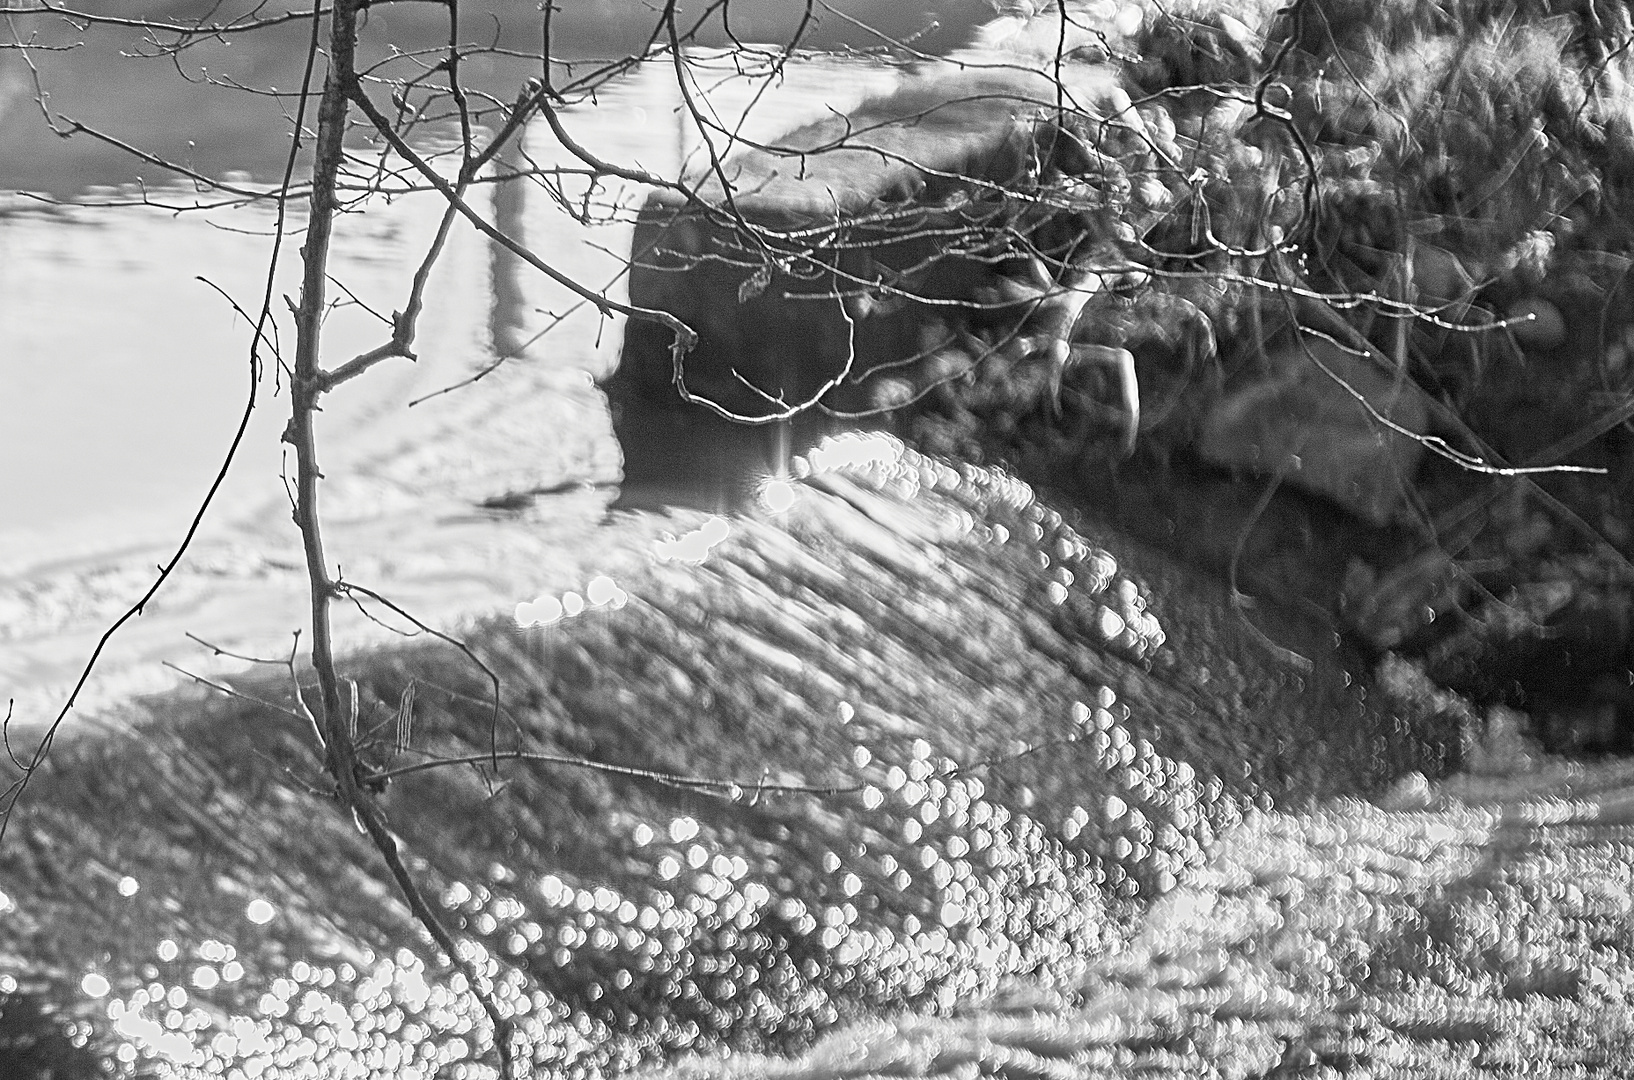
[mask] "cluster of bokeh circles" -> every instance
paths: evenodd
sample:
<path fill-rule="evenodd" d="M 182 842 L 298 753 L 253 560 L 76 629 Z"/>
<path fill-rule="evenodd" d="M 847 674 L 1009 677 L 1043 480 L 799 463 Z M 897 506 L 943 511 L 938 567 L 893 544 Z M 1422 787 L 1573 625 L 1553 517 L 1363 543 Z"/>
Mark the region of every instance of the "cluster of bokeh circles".
<path fill-rule="evenodd" d="M 540 1076 L 599 1077 L 692 1051 L 796 1052 L 839 1021 L 902 1008 L 947 1012 L 1021 977 L 1062 984 L 1107 949 L 1150 900 L 1173 888 L 1219 830 L 1239 819 L 1252 797 L 1158 750 L 1109 683 L 1144 670 L 1164 639 L 1140 589 L 1017 480 L 993 469 L 954 468 L 878 438 L 810 458 L 778 504 L 713 527 L 700 561 L 668 555 L 610 601 L 494 635 L 482 654 L 508 685 L 538 684 L 507 713 L 528 746 L 633 766 L 627 770 L 510 768 L 482 781 L 469 769 L 430 770 L 394 784 L 385 804 L 485 991 L 514 1022 L 517 1052 Z M 225 980 L 231 949 L 214 941 L 163 951 L 145 985 L 105 1001 L 124 1059 L 157 1075 L 195 1077 L 476 1077 L 497 1075 L 492 1028 L 466 978 L 413 932 L 394 946 L 326 938 L 329 956 L 244 963 L 257 977 Z M 429 753 L 481 753 L 491 744 L 478 683 L 465 694 L 420 689 L 415 741 Z M 395 701 L 399 688 L 389 670 L 364 679 L 365 700 Z"/>

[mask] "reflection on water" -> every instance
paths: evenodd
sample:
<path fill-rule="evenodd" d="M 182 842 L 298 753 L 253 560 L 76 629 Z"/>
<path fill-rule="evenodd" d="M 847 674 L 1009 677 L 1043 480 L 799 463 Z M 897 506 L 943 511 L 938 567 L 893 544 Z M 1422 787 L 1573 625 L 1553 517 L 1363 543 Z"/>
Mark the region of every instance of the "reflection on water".
<path fill-rule="evenodd" d="M 544 677 L 557 706 L 516 708 L 529 745 L 643 767 L 619 780 L 508 773 L 503 806 L 486 776 L 446 773 L 398 779 L 387 805 L 451 920 L 474 938 L 468 950 L 547 1075 L 602 1075 L 656 1055 L 717 1045 L 790 1050 L 844 1016 L 880 1006 L 948 1007 L 1004 973 L 1062 970 L 1099 949 L 1138 896 L 1165 889 L 1243 801 L 1137 735 L 1111 687 L 1040 669 L 991 588 L 1029 595 L 1039 618 L 1108 588 L 1112 572 L 1018 490 L 926 463 L 892 483 L 995 500 L 997 518 L 977 531 L 970 509 L 876 520 L 827 488 L 774 479 L 766 506 L 816 549 L 831 532 L 862 553 L 841 572 L 781 547 L 768 527 L 690 515 L 602 523 L 618 459 L 590 375 L 604 374 L 618 331 L 467 236 L 451 248 L 433 281 L 416 363 L 393 362 L 336 395 L 322 418 L 333 555 L 343 569 L 433 623 L 516 604 L 514 626 L 489 630 L 489 657 L 527 697 Z M 8 956 L 0 992 L 44 992 L 124 1063 L 171 1076 L 484 1076 L 490 1031 L 462 980 L 438 965 L 351 829 L 276 767 L 309 759 L 300 733 L 264 711 L 224 712 L 197 726 L 57 750 L 73 776 L 7 840 L 8 937 L 31 948 Z M 243 394 L 245 327 L 195 273 L 244 303 L 258 295 L 272 219 L 265 211 L 39 210 L 13 204 L 1 221 L 0 331 L 7 338 L 6 459 L 49 463 L 8 477 L 6 496 L 27 512 L 3 526 L 6 688 L 57 694 L 109 617 L 138 593 L 208 476 Z M 280 480 L 281 387 L 269 366 L 249 446 L 181 578 L 118 644 L 103 701 L 154 673 L 161 658 L 220 673 L 185 644 L 184 630 L 234 650 L 275 656 L 301 620 L 300 569 Z M 374 345 L 437 213 L 434 199 L 405 196 L 342 221 L 334 269 L 350 290 L 325 327 L 335 357 Z M 594 149 L 672 171 L 697 148 L 657 70 L 644 72 L 571 121 Z M 891 72 L 842 61 L 792 70 L 782 95 L 737 119 L 759 88 L 722 66 L 712 86 L 723 123 L 759 138 L 891 81 Z M 586 234 L 538 191 L 487 203 L 562 269 L 615 290 L 631 191 L 598 192 L 614 225 Z M 459 712 L 454 697 L 482 701 L 485 686 L 422 686 L 416 742 L 479 757 L 494 745 L 485 721 Z M 896 467 L 898 447 L 856 439 L 826 446 L 802 475 Z M 384 662 L 362 691 L 376 733 L 420 670 Z M 1091 608 L 1120 620 L 1108 648 L 1143 648 L 1137 598 L 1108 596 Z M 1070 740 L 1077 749 L 1003 773 L 970 763 L 1032 752 L 1029 741 Z M 939 582 L 918 580 L 942 544 L 977 544 L 969 563 Z M 343 613 L 343 641 L 382 641 L 379 612 Z M 517 360 L 468 390 L 419 402 L 502 354 Z M 670 791 L 671 777 L 732 777 L 714 795 Z M 484 501 L 554 490 L 516 513 L 481 514 Z M 779 798 L 765 789 L 805 781 L 833 791 Z M 648 581 L 636 605 L 620 582 Z M 274 291 L 294 290 L 291 263 Z"/>
<path fill-rule="evenodd" d="M 649 851 L 661 891 L 626 894 L 603 885 L 575 887 L 554 874 L 524 874 L 498 866 L 495 884 L 452 883 L 439 898 L 444 913 L 489 944 L 470 946 L 466 956 L 489 981 L 544 1076 L 616 1071 L 663 1051 L 707 1048 L 722 1041 L 791 1050 L 859 1005 L 913 1001 L 943 1009 L 977 991 L 989 975 L 1067 959 L 1105 931 L 1096 924 L 1101 875 L 1064 852 L 1035 824 L 983 799 L 978 778 L 943 778 L 953 762 L 933 757 L 926 742 L 902 765 L 876 766 L 882 783 L 867 786 L 853 806 L 831 805 L 830 812 L 867 811 L 874 830 L 894 821 L 911 857 L 877 854 L 871 863 L 828 853 L 821 864 L 835 885 L 823 904 L 776 896 L 760 878 L 770 868 L 719 850 L 691 816 L 634 826 L 630 842 Z M 155 949 L 157 979 L 106 1002 L 106 1016 L 123 1042 L 117 1056 L 249 1077 L 298 1075 L 427 1077 L 490 1052 L 488 1023 L 459 975 L 435 974 L 408 949 L 336 963 L 296 961 L 242 1014 L 220 1012 L 207 995 L 245 976 L 233 947 L 208 939 L 186 954 L 168 938 Z M 867 913 L 873 890 L 907 891 L 916 879 L 928 880 L 942 898 L 923 919 L 908 913 L 894 927 Z M 108 982 L 97 979 L 86 996 L 104 998 Z"/>
<path fill-rule="evenodd" d="M 700 527 L 679 537 L 662 541 L 655 547 L 655 553 L 661 561 L 678 561 L 696 563 L 702 562 L 708 555 L 711 549 L 730 535 L 730 527 L 726 520 L 720 517 L 711 517 Z"/>
<path fill-rule="evenodd" d="M 628 595 L 608 575 L 598 575 L 588 583 L 582 596 L 577 592 L 569 591 L 559 597 L 549 594 L 543 594 L 531 601 L 518 604 L 515 611 L 515 622 L 520 627 L 525 628 L 551 625 L 563 619 L 576 616 L 588 609 L 605 608 L 616 610 L 628 601 Z"/>
<path fill-rule="evenodd" d="M 876 439 L 841 473 L 807 469 L 786 512 L 738 516 L 701 562 L 651 561 L 638 573 L 571 590 L 582 602 L 627 587 L 628 599 L 532 630 L 494 619 L 469 635 L 479 657 L 508 687 L 497 731 L 485 677 L 448 649 L 412 647 L 350 663 L 368 767 L 397 771 L 382 800 L 392 827 L 447 918 L 471 938 L 462 950 L 515 1018 L 541 1076 L 598 1076 L 687 1049 L 795 1050 L 838 1021 L 880 1009 L 946 1009 L 1016 973 L 1066 980 L 1195 866 L 1213 837 L 1259 807 L 1369 788 L 1412 768 L 1435 771 L 1446 732 L 1399 734 L 1392 704 L 1362 699 L 1325 668 L 1304 684 L 1283 678 L 1262 649 L 1218 639 L 1169 664 L 1147 596 L 1024 486 L 1003 474 L 931 461 Z M 21 842 L 0 852 L 15 912 L 0 923 L 0 949 L 24 948 L 35 962 L 7 985 L 63 1001 L 67 1019 L 162 1076 L 493 1076 L 486 1023 L 462 979 L 437 961 L 350 819 L 304 788 L 307 726 L 276 708 L 290 699 L 284 681 L 269 675 L 200 716 L 164 717 L 131 736 L 66 743 L 14 828 Z M 1206 669 L 1242 671 L 1257 696 L 1251 715 L 1205 694 Z M 404 694 L 416 687 L 413 750 L 396 750 L 391 728 Z M 669 543 L 709 523 L 693 512 L 666 519 Z M 429 754 L 471 761 L 469 769 L 413 770 Z M 587 759 L 602 768 L 560 768 L 562 758 Z"/>
<path fill-rule="evenodd" d="M 135 28 L 103 27 L 87 30 L 67 19 L 14 17 L 0 25 L 0 190 L 19 188 L 73 197 L 88 183 L 120 184 L 142 175 L 150 184 L 163 182 L 157 171 L 84 134 L 64 141 L 45 127 L 36 104 L 32 61 L 56 111 L 209 176 L 238 168 L 271 177 L 281 171 L 287 151 L 288 122 L 282 101 L 223 88 L 222 82 L 292 90 L 300 85 L 309 27 L 303 23 L 194 43 L 177 64 L 157 53 L 150 36 Z M 934 9 L 879 0 L 837 0 L 815 10 L 803 40 L 808 49 L 876 48 L 882 39 L 845 15 L 899 39 L 914 36 L 916 48 L 938 55 L 965 43 L 974 24 L 992 15 L 986 0 L 939 0 Z M 474 94 L 490 93 L 509 103 L 538 66 L 526 56 L 540 47 L 537 9 L 503 0 L 468 0 L 460 5 L 465 39 L 478 44 L 461 63 L 462 78 Z M 551 44 L 557 57 L 582 58 L 626 55 L 647 47 L 657 12 L 647 5 L 597 0 L 569 5 L 554 13 Z M 376 64 L 387 55 L 387 42 L 406 53 L 447 43 L 446 9 L 417 3 L 371 5 L 361 44 L 360 65 Z M 731 0 L 731 25 L 739 42 L 785 42 L 808 13 L 805 5 L 781 0 Z M 143 9 L 229 18 L 257 5 L 248 0 L 205 6 L 169 0 Z M 84 0 L 79 8 L 130 17 L 127 0 Z M 704 28 L 697 44 L 716 48 L 730 44 L 717 19 Z M 37 46 L 28 57 L 4 45 L 20 40 Z M 86 47 L 55 52 L 51 47 L 81 42 Z"/>
<path fill-rule="evenodd" d="M 18 199 L 0 213 L 0 357 L 7 393 L 0 400 L 5 460 L 33 462 L 31 469 L 7 468 L 2 483 L 11 514 L 0 532 L 0 565 L 13 572 L 30 569 L 29 559 L 178 535 L 225 453 L 247 396 L 248 327 L 232 306 L 256 310 L 272 245 L 273 214 L 257 206 L 176 214 L 152 207 L 43 209 Z M 343 219 L 333 273 L 357 298 L 336 308 L 326 325 L 333 355 L 353 355 L 378 340 L 381 324 L 365 310 L 400 305 L 401 272 L 430 237 L 432 205 L 420 198 Z M 482 300 L 479 252 L 469 246 L 453 249 L 424 328 L 423 353 L 451 379 L 481 345 L 477 327 L 459 308 Z M 266 370 L 259 388 L 263 403 L 227 497 L 239 506 L 274 495 L 284 399 L 278 372 Z M 335 395 L 325 418 L 349 428 L 376 422 L 404 373 L 386 369 L 372 393 Z M 297 290 L 299 269 L 286 250 L 273 296 Z"/>
<path fill-rule="evenodd" d="M 843 434 L 826 440 L 807 455 L 805 462 L 810 471 L 825 472 L 893 465 L 900 452 L 894 440 L 868 433 L 859 432 Z"/>
<path fill-rule="evenodd" d="M 56 712 L 102 629 L 143 591 L 185 528 L 225 452 L 248 391 L 248 327 L 226 298 L 253 312 L 263 291 L 273 217 L 266 209 L 56 208 L 16 199 L 0 207 L 0 448 L 0 498 L 10 510 L 0 527 L 0 692 L 19 699 L 18 716 L 31 725 Z M 622 328 L 508 254 L 459 229 L 432 277 L 413 362 L 393 359 L 327 397 L 319 428 L 332 556 L 351 579 L 386 594 L 427 622 L 442 625 L 583 582 L 599 558 L 615 567 L 646 559 L 645 541 L 608 554 L 595 536 L 620 469 L 603 398 L 591 382 L 611 370 Z M 289 520 L 281 436 L 288 401 L 277 365 L 267 364 L 247 440 L 188 559 L 155 603 L 115 640 L 81 704 L 94 708 L 177 681 L 161 660 L 207 675 L 227 665 L 187 642 L 186 633 L 247 655 L 281 655 L 304 618 L 299 551 Z M 408 276 L 438 220 L 434 194 L 374 200 L 338 222 L 333 276 L 345 285 L 324 325 L 330 364 L 377 345 L 386 331 L 378 315 L 402 308 Z M 592 193 L 569 182 L 554 192 L 536 185 L 476 189 L 471 201 L 572 277 L 620 298 L 631 214 L 646 193 L 635 185 L 601 184 Z M 698 54 L 696 84 L 724 125 L 759 139 L 892 84 L 893 70 L 846 58 L 792 66 L 768 89 L 764 71 L 744 74 L 724 55 Z M 595 153 L 674 176 L 701 144 L 696 128 L 682 122 L 670 66 L 648 65 L 565 119 L 574 136 Z M 386 612 L 341 611 L 337 631 L 347 643 L 382 642 L 406 627 Z M 275 309 L 298 288 L 299 213 L 273 291 Z M 527 158 L 544 165 L 568 159 L 546 131 L 529 132 Z M 589 197 L 600 225 L 586 229 L 564 211 Z M 503 358 L 505 366 L 456 393 L 440 394 Z M 192 206 L 192 191 L 162 190 L 155 200 Z"/>

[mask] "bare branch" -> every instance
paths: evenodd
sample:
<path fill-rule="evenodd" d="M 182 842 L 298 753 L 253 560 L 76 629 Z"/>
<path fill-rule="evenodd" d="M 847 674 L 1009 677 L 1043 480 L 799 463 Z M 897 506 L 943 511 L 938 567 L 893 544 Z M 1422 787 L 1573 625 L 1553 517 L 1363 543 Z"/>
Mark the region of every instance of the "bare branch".
<path fill-rule="evenodd" d="M 465 202 L 455 187 L 438 174 L 428 163 L 401 138 L 360 87 L 353 85 L 352 99 L 399 155 L 409 162 L 478 230 L 595 307 L 605 315 L 617 313 L 661 324 L 674 334 L 677 360 L 693 347 L 697 337 L 696 332 L 668 312 L 623 304 L 596 293 L 543 261 L 534 253 L 488 222 Z"/>
<path fill-rule="evenodd" d="M 330 8 L 320 7 L 307 10 L 296 10 L 259 18 L 247 17 L 222 23 L 172 23 L 143 16 L 127 17 L 86 11 L 56 4 L 48 0 L 36 0 L 29 4 L 0 6 L 0 14 L 11 15 L 55 14 L 85 25 L 119 26 L 150 32 L 172 33 L 184 38 L 204 36 L 217 37 L 227 33 L 241 33 L 271 27 L 311 21 L 330 13 Z"/>
<path fill-rule="evenodd" d="M 727 780 L 686 775 L 638 767 L 621 765 L 547 752 L 515 750 L 491 754 L 439 757 L 411 765 L 365 773 L 366 783 L 379 783 L 441 768 L 489 763 L 496 759 L 532 762 L 580 768 L 629 778 L 653 781 L 671 787 L 721 794 L 735 801 L 748 792 L 790 794 L 837 795 L 862 791 L 867 784 L 819 785 L 770 783 L 763 780 Z"/>
<path fill-rule="evenodd" d="M 329 68 L 320 102 L 302 287 L 296 311 L 297 349 L 291 383 L 292 415 L 284 438 L 294 447 L 297 460 L 296 521 L 301 533 L 308 573 L 313 637 L 310 655 L 319 681 L 326 770 L 335 782 L 337 796 L 378 850 L 417 919 L 466 979 L 490 1020 L 503 1076 L 514 1076 L 513 1022 L 498 1006 L 482 973 L 464 956 L 402 861 L 399 845 L 369 791 L 359 782 L 362 771 L 354 740 L 355 712 L 344 711 L 334 659 L 329 607 L 340 588 L 328 572 L 319 517 L 319 469 L 313 420 L 326 385 L 319 354 L 330 238 L 337 208 L 336 183 L 343 157 L 348 105 L 355 97 L 367 101 L 357 82 L 354 66 L 358 16 L 363 0 L 337 0 L 330 21 Z M 458 190 L 445 191 L 451 202 L 461 201 Z"/>
<path fill-rule="evenodd" d="M 238 690 L 223 682 L 210 679 L 187 670 L 167 660 L 161 662 L 164 666 L 176 671 L 189 679 L 202 685 L 218 691 L 229 697 L 244 700 L 302 722 L 306 718 L 299 712 L 264 700 Z"/>
<path fill-rule="evenodd" d="M 359 584 L 339 580 L 334 584 L 339 595 L 361 594 L 379 603 L 413 624 L 422 632 L 430 635 L 454 647 L 487 677 L 492 687 L 491 732 L 496 732 L 503 708 L 501 681 L 495 672 L 473 652 L 467 644 L 457 638 L 429 626 L 394 602 L 375 591 Z"/>

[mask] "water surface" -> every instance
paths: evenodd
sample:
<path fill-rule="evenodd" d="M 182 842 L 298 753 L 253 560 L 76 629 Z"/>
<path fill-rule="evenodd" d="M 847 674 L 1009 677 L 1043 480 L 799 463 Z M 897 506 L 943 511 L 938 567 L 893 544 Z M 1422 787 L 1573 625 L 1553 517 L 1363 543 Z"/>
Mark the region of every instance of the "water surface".
<path fill-rule="evenodd" d="M 249 393 L 249 323 L 234 310 L 258 311 L 273 243 L 274 213 L 266 204 L 185 210 L 211 200 L 182 187 L 149 192 L 150 206 L 106 206 L 134 194 L 130 187 L 90 192 L 66 206 L 13 196 L 0 213 L 0 496 L 9 511 L 0 527 L 0 693 L 18 698 L 18 719 L 35 724 L 59 707 L 101 630 L 138 597 L 180 539 L 224 457 Z M 583 581 L 595 556 L 618 560 L 618 543 L 597 535 L 621 460 L 595 380 L 615 363 L 622 328 L 468 229 L 457 229 L 431 280 L 413 362 L 393 359 L 327 397 L 318 428 L 332 560 L 352 579 L 389 595 L 427 623 L 447 624 Z M 287 420 L 281 373 L 268 363 L 256 383 L 257 409 L 223 489 L 175 580 L 116 640 L 83 702 L 91 707 L 177 679 L 160 661 L 215 667 L 187 633 L 237 652 L 282 654 L 303 619 L 298 551 L 289 518 L 280 435 Z M 325 362 L 334 365 L 384 340 L 379 314 L 398 309 L 441 209 L 434 194 L 375 199 L 339 221 L 331 276 L 346 285 L 325 324 Z M 596 226 L 579 225 L 536 184 L 496 199 L 494 187 L 478 188 L 471 199 L 559 269 L 617 299 L 632 210 L 646 194 L 634 185 L 611 184 L 595 193 Z M 854 60 L 813 61 L 793 68 L 767 92 L 722 57 L 699 54 L 698 87 L 727 124 L 762 139 L 892 84 L 891 68 Z M 568 117 L 574 136 L 598 154 L 671 176 L 698 146 L 698 132 L 680 121 L 672 70 L 655 63 Z M 294 207 L 272 293 L 276 312 L 298 289 L 299 207 Z M 338 615 L 344 642 L 380 640 L 388 631 L 354 612 Z M 482 505 L 540 489 L 554 492 L 525 513 L 492 513 Z M 545 165 L 566 158 L 545 130 L 529 133 L 528 156 Z M 504 358 L 495 374 L 455 393 L 439 394 Z"/>

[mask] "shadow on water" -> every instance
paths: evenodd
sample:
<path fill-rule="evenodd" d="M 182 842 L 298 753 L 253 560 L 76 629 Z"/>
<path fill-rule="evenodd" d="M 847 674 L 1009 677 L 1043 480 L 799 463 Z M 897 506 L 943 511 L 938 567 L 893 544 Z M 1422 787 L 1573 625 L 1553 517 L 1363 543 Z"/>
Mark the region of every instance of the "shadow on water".
<path fill-rule="evenodd" d="M 725 514 L 753 506 L 766 481 L 789 477 L 794 458 L 809 451 L 823 436 L 838 430 L 819 416 L 805 415 L 789 421 L 756 425 L 737 424 L 697 409 L 683 410 L 661 403 L 625 398 L 612 404 L 614 426 L 623 455 L 623 480 L 614 510 L 655 510 L 671 507 L 684 507 Z"/>

